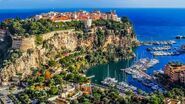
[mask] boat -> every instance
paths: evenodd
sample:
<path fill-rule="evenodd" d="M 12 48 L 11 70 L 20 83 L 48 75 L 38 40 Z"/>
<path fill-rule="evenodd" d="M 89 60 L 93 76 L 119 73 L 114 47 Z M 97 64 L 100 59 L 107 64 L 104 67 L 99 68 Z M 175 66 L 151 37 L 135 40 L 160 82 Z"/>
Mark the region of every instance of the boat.
<path fill-rule="evenodd" d="M 159 60 L 155 59 L 151 59 L 149 63 L 147 64 L 147 68 L 153 67 L 155 65 L 159 63 Z"/>
<path fill-rule="evenodd" d="M 137 88 L 133 86 L 128 84 L 125 82 L 119 82 L 116 86 L 116 88 L 122 91 L 126 91 L 124 92 L 131 90 L 132 90 L 136 91 L 137 89 Z"/>
<path fill-rule="evenodd" d="M 118 81 L 114 78 L 108 77 L 107 77 L 102 81 L 101 82 L 102 84 L 108 86 L 110 86 L 114 87 Z"/>
<path fill-rule="evenodd" d="M 117 85 L 117 87 L 126 87 L 126 88 L 130 86 L 125 82 L 121 81 L 123 82 L 119 82 Z"/>
<path fill-rule="evenodd" d="M 169 46 L 164 46 L 162 47 L 155 47 L 145 49 L 148 51 L 166 51 L 171 49 L 173 47 Z"/>
<path fill-rule="evenodd" d="M 133 86 L 130 86 L 131 89 L 135 91 L 137 90 L 137 88 Z"/>
<path fill-rule="evenodd" d="M 155 85 L 151 87 L 154 91 L 155 90 L 159 89 L 159 86 L 157 85 Z"/>
<path fill-rule="evenodd" d="M 102 81 L 101 82 L 103 85 L 110 86 L 114 87 L 118 81 L 114 78 L 109 77 L 109 64 L 107 70 L 108 70 L 107 77 Z"/>
<path fill-rule="evenodd" d="M 185 36 L 181 35 L 177 35 L 176 38 L 177 39 L 185 39 Z"/>
<path fill-rule="evenodd" d="M 142 45 L 169 45 L 176 44 L 176 41 L 172 40 L 167 40 L 169 41 L 149 41 L 141 42 Z"/>
<path fill-rule="evenodd" d="M 155 52 L 150 52 L 155 56 L 169 56 L 180 55 L 182 53 L 178 52 L 173 52 L 159 51 L 153 51 Z"/>
<path fill-rule="evenodd" d="M 133 75 L 132 77 L 135 79 L 139 79 L 143 77 L 139 75 Z"/>

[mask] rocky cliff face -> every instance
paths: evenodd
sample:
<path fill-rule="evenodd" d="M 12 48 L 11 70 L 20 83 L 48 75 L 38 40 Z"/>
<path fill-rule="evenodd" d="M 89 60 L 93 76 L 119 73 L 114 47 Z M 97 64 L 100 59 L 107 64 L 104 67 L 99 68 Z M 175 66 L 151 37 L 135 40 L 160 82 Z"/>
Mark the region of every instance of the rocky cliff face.
<path fill-rule="evenodd" d="M 26 76 L 31 74 L 32 72 L 31 68 L 39 66 L 40 63 L 45 63 L 59 52 L 64 49 L 71 50 L 69 51 L 74 51 L 77 47 L 82 46 L 89 48 L 87 49 L 91 49 L 94 47 L 93 45 L 97 39 L 97 35 L 96 33 L 97 29 L 94 29 L 92 33 L 89 33 L 88 37 L 84 39 L 80 39 L 78 34 L 83 34 L 83 32 L 79 32 L 74 30 L 71 30 L 57 31 L 45 34 L 42 35 L 43 43 L 43 44 L 35 46 L 35 48 L 29 49 L 23 53 L 23 55 L 19 58 L 17 59 L 15 63 L 12 63 L 0 69 L 1 70 L 0 75 L 0 82 L 5 82 L 9 81 L 12 77 L 19 73 L 21 73 L 23 78 Z M 120 35 L 115 35 L 114 32 L 109 32 L 105 37 L 105 38 L 101 46 L 99 47 L 104 48 L 105 48 L 109 45 L 107 44 L 112 44 L 123 47 L 123 48 L 127 49 L 128 47 L 132 48 L 133 47 L 132 42 L 136 42 L 137 41 L 134 36 L 132 36 L 130 35 L 129 37 L 125 35 L 124 36 Z M 128 34 L 132 34 L 131 31 L 130 33 L 126 33 Z M 127 31 L 128 32 L 131 30 Z"/>

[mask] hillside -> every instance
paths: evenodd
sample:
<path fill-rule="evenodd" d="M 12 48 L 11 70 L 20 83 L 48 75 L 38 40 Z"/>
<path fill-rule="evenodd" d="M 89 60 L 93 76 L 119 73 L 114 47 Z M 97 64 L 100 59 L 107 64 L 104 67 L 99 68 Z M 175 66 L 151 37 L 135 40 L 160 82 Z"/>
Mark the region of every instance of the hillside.
<path fill-rule="evenodd" d="M 15 43 L 14 37 L 17 43 L 17 37 L 20 42 L 19 46 L 15 47 L 12 43 L 13 49 L 8 55 L 4 61 L 1 69 L 0 76 L 1 79 L 0 82 L 6 82 L 10 80 L 13 76 L 17 75 L 21 75 L 22 79 L 32 74 L 35 68 L 41 69 L 42 65 L 47 65 L 48 69 L 52 69 L 55 72 L 64 70 L 79 70 L 84 71 L 90 66 L 97 64 L 104 63 L 115 60 L 133 58 L 135 54 L 132 50 L 137 44 L 137 40 L 134 33 L 132 25 L 127 18 L 123 18 L 122 22 L 117 22 L 109 20 L 102 20 L 94 21 L 91 28 L 85 29 L 82 23 L 73 21 L 65 24 L 66 28 L 61 28 L 63 27 L 48 30 L 42 33 L 38 32 L 31 32 L 28 36 L 26 28 L 24 32 L 20 32 L 25 26 L 19 24 L 23 23 L 18 20 L 9 20 L 9 23 L 5 23 L 1 24 L 1 27 L 6 26 L 4 27 L 10 26 L 11 28 L 10 32 L 13 38 L 13 43 Z M 68 57 L 72 55 L 78 57 L 76 62 L 73 61 Z M 12 27 L 14 23 L 15 22 L 20 25 L 19 29 Z M 47 25 L 43 25 L 46 21 L 44 22 L 38 22 L 43 26 L 47 27 Z M 77 28 L 81 26 L 83 28 Z M 55 24 L 56 28 L 58 26 Z M 36 29 L 41 29 L 40 27 Z M 32 30 L 28 29 L 30 31 L 34 31 Z"/>

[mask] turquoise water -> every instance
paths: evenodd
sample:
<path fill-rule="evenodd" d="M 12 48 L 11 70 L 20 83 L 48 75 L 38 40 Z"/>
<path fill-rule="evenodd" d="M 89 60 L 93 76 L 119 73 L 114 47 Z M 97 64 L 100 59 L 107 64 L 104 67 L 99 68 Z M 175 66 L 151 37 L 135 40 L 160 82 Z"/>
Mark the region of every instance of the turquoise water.
<path fill-rule="evenodd" d="M 142 41 L 153 40 L 175 40 L 175 36 L 178 34 L 185 35 L 185 9 L 152 9 L 148 8 L 144 9 L 126 9 L 122 8 L 122 9 L 117 8 L 116 10 L 119 16 L 127 16 L 132 22 L 134 26 L 135 31 L 137 35 L 138 40 Z M 102 80 L 107 76 L 109 76 L 114 77 L 120 81 L 126 81 L 131 84 L 138 87 L 139 88 L 146 91 L 149 91 L 149 89 L 138 82 L 132 79 L 131 77 L 120 71 L 121 68 L 125 68 L 134 62 L 130 60 L 128 65 L 127 61 L 114 62 L 110 62 L 109 65 L 109 72 L 108 69 L 108 64 L 98 65 L 91 68 L 90 69 L 87 73 L 88 76 L 93 75 L 96 77 L 92 79 L 93 82 L 98 83 Z M 43 12 L 54 11 L 62 11 L 60 12 L 68 11 L 72 11 L 81 10 L 79 9 L 46 9 L 44 10 L 0 10 L 0 21 L 1 21 L 7 18 L 13 18 L 17 17 L 24 18 L 32 16 Z M 184 53 L 183 55 L 175 56 L 154 57 L 155 58 L 159 59 L 160 63 L 161 64 L 158 64 L 154 67 L 147 70 L 148 75 L 149 74 L 153 74 L 154 69 L 155 70 L 159 70 L 163 68 L 165 64 L 166 64 L 170 61 L 179 61 L 184 62 L 185 58 L 185 57 Z M 146 51 L 147 46 L 141 46 L 136 49 L 135 53 L 136 53 L 138 58 L 149 57 L 149 58 L 153 58 L 151 54 Z M 185 43 L 185 40 L 176 40 L 177 44 L 173 45 L 173 47 L 178 47 Z M 113 8 L 108 8 L 106 9 L 100 9 L 98 10 L 104 11 L 108 11 L 112 9 Z M 84 10 L 90 11 L 95 9 L 85 9 L 81 8 Z"/>

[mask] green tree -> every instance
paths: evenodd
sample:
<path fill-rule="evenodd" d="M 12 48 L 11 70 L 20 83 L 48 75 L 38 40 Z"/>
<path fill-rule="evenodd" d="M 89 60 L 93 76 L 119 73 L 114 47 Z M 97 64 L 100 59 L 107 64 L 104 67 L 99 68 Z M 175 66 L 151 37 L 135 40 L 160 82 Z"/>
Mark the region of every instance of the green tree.
<path fill-rule="evenodd" d="M 40 35 L 36 35 L 35 42 L 37 45 L 41 45 L 43 42 L 43 40 L 41 36 Z"/>
<path fill-rule="evenodd" d="M 49 92 L 51 95 L 55 95 L 58 94 L 59 89 L 57 88 L 59 87 L 52 86 L 49 91 Z"/>

